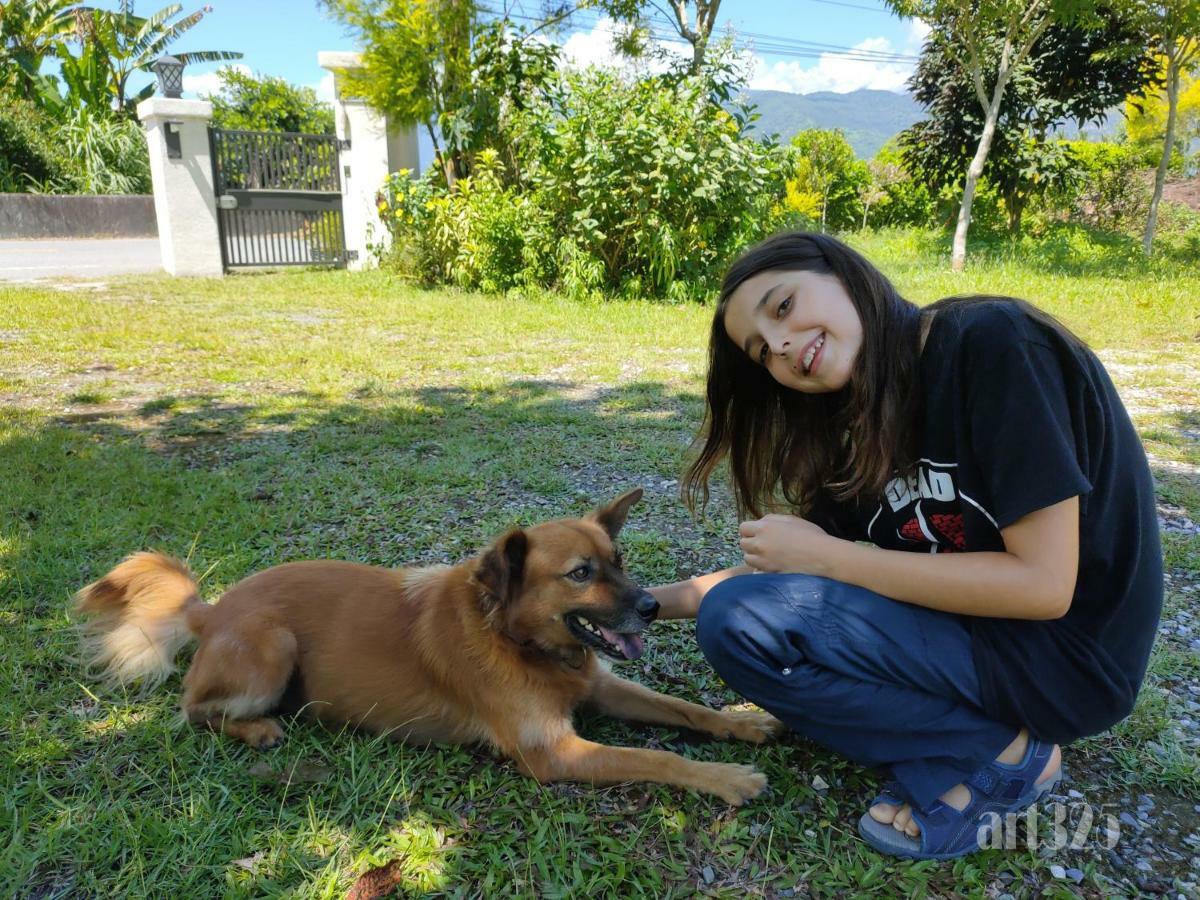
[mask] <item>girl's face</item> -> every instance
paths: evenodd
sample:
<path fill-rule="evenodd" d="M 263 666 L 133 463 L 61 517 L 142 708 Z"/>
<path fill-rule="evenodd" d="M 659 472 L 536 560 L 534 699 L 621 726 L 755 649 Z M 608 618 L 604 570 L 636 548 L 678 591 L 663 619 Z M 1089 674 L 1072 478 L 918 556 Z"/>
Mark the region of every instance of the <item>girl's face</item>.
<path fill-rule="evenodd" d="M 729 296 L 724 315 L 724 327 L 730 339 L 783 386 L 806 393 L 822 393 L 840 390 L 848 384 L 863 341 L 862 323 L 850 297 L 837 276 L 807 271 L 768 270 L 746 280 Z"/>

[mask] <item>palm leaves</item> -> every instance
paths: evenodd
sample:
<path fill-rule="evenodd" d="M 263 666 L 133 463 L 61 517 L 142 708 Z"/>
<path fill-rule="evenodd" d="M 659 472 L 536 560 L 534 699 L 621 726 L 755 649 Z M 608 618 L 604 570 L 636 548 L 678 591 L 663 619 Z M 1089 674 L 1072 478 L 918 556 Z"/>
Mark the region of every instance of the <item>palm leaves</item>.
<path fill-rule="evenodd" d="M 151 64 L 185 33 L 203 19 L 212 7 L 204 7 L 175 21 L 170 21 L 182 12 L 182 4 L 172 3 L 145 17 L 136 16 L 132 0 L 122 0 L 116 12 L 81 7 L 89 19 L 85 39 L 99 48 L 107 58 L 111 76 L 109 86 L 117 111 L 123 111 L 153 94 L 154 84 L 148 85 L 132 97 L 127 96 L 129 78 L 137 71 L 149 71 Z M 241 59 L 242 53 L 230 51 L 191 51 L 175 55 L 184 63 L 204 62 Z"/>
<path fill-rule="evenodd" d="M 39 70 L 45 56 L 53 54 L 56 46 L 64 42 L 74 27 L 73 0 L 0 0 L 0 88 L 6 88 L 27 99 L 33 99 L 38 92 Z"/>

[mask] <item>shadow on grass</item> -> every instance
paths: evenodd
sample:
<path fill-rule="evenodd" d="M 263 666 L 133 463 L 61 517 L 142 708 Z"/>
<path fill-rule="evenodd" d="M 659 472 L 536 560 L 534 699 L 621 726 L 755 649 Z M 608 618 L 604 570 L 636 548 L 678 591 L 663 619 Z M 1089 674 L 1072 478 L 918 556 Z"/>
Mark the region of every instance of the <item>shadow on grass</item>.
<path fill-rule="evenodd" d="M 295 558 L 330 557 L 387 565 L 460 560 L 510 524 L 580 513 L 638 483 L 649 494 L 628 525 L 626 556 L 645 582 L 667 580 L 733 549 L 731 527 L 719 535 L 681 515 L 675 482 L 700 399 L 650 382 L 593 390 L 562 382 L 529 380 L 487 390 L 444 388 L 393 391 L 375 385 L 362 400 L 333 402 L 314 394 L 274 397 L 260 405 L 224 403 L 212 396 L 167 397 L 137 406 L 44 422 L 29 416 L 0 420 L 0 569 L 3 573 L 5 695 L 0 724 L 15 767 L 4 774 L 15 837 L 0 853 L 0 882 L 18 894 L 103 894 L 144 888 L 177 896 L 256 894 L 317 884 L 342 889 L 346 876 L 398 859 L 396 890 L 432 893 L 476 884 L 484 892 L 670 891 L 695 885 L 705 865 L 733 890 L 746 875 L 746 847 L 759 870 L 799 877 L 763 843 L 722 850 L 716 837 L 698 843 L 681 822 L 725 815 L 713 799 L 642 785 L 601 791 L 564 785 L 539 787 L 485 753 L 456 749 L 413 750 L 366 736 L 334 736 L 309 723 L 292 723 L 285 746 L 262 757 L 276 770 L 314 759 L 334 772 L 327 783 L 288 786 L 249 775 L 259 755 L 237 744 L 174 726 L 178 680 L 146 698 L 115 696 L 88 684 L 71 658 L 75 646 L 64 615 L 70 594 L 135 549 L 154 547 L 189 559 L 207 598 L 252 571 Z M 637 678 L 713 705 L 734 699 L 714 682 L 684 627 L 663 625 Z M 584 733 L 622 745 L 678 740 L 670 733 L 587 719 Z M 698 757 L 750 763 L 762 753 L 753 747 L 683 742 L 672 745 Z M 821 757 L 827 780 L 863 784 L 857 768 Z M 595 859 L 623 858 L 623 876 L 572 864 L 581 850 Z M 818 797 L 801 781 L 780 790 L 811 813 Z M 807 749 L 785 745 L 768 751 L 782 765 L 811 760 Z M 651 827 L 642 811 L 680 822 Z M 763 809 L 726 818 L 744 824 Z M 852 841 L 840 852 L 859 858 Z"/>

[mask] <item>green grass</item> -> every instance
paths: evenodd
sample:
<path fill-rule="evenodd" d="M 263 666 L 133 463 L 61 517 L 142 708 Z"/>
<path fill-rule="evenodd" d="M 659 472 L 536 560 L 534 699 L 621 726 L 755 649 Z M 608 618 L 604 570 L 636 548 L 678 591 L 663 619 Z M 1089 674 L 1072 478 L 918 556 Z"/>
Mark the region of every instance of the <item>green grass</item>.
<path fill-rule="evenodd" d="M 581 512 L 637 483 L 648 497 L 632 514 L 625 541 L 630 570 L 649 585 L 736 562 L 735 518 L 722 492 L 705 522 L 692 522 L 679 506 L 676 479 L 699 419 L 708 309 L 642 303 L 575 303 L 551 295 L 506 298 L 416 289 L 386 274 L 289 273 L 200 281 L 131 277 L 87 296 L 34 287 L 0 287 L 0 331 L 21 336 L 0 346 L 0 830 L 0 896 L 340 896 L 366 871 L 392 862 L 401 890 L 454 895 L 632 896 L 862 893 L 883 888 L 910 896 L 995 893 L 1005 872 L 1017 878 L 1005 890 L 1068 895 L 1036 853 L 993 851 L 950 865 L 908 864 L 880 858 L 854 837 L 854 825 L 876 781 L 873 775 L 800 739 L 762 748 L 700 741 L 686 734 L 583 717 L 580 730 L 599 741 L 669 747 L 694 758 L 756 763 L 770 776 L 774 794 L 735 812 L 708 798 L 646 784 L 604 789 L 532 783 L 482 750 L 416 748 L 293 722 L 283 747 L 263 754 L 177 725 L 178 679 L 146 698 L 101 691 L 81 677 L 66 611 L 70 594 L 135 548 L 156 547 L 188 558 L 210 597 L 252 570 L 315 555 L 390 565 L 458 560 L 510 524 Z M 1022 295 L 1052 310 L 1099 348 L 1114 372 L 1154 460 L 1161 498 L 1199 521 L 1196 316 L 1200 269 L 1010 245 L 988 247 L 965 277 L 950 274 L 941 237 L 897 232 L 859 242 L 908 295 L 923 303 L 950 292 L 987 291 Z M 1176 701 L 1161 688 L 1197 672 L 1186 646 L 1160 645 L 1137 713 L 1113 732 L 1065 751 L 1075 787 L 1095 804 L 1146 789 L 1188 811 L 1200 786 L 1197 758 L 1173 737 Z M 654 630 L 646 660 L 623 671 L 657 688 L 712 705 L 734 699 L 704 666 L 688 624 L 664 623 Z M 1168 539 L 1167 555 L 1177 587 L 1200 580 L 1200 541 Z M 1081 857 L 1089 893 L 1109 893 L 1111 870 Z M 1168 610 L 1185 608 L 1185 594 L 1172 594 Z M 817 774 L 832 788 L 814 791 Z"/>

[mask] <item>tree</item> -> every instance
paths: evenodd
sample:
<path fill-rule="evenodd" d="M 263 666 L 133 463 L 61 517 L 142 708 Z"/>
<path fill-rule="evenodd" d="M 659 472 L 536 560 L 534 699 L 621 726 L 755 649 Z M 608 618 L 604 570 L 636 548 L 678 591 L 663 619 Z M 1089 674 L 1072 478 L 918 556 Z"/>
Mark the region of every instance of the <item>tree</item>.
<path fill-rule="evenodd" d="M 664 12 L 658 2 L 651 0 L 649 5 L 664 15 L 679 35 L 691 44 L 693 52 L 689 74 L 698 75 L 703 68 L 707 49 L 720 5 L 721 0 L 694 0 L 695 12 L 694 20 L 690 13 L 688 0 L 665 0 L 669 8 L 669 12 Z"/>
<path fill-rule="evenodd" d="M 791 139 L 792 172 L 785 185 L 787 207 L 801 215 L 818 220 L 823 232 L 831 222 L 837 227 L 852 228 L 857 221 L 859 188 L 868 181 L 869 176 L 865 165 L 856 159 L 853 149 L 841 130 L 808 129 L 798 133 Z"/>
<path fill-rule="evenodd" d="M 1071 153 L 1058 142 L 1046 140 L 1057 124 L 1069 119 L 1079 124 L 1101 120 L 1126 97 L 1141 95 L 1155 80 L 1157 67 L 1147 47 L 1144 31 L 1128 16 L 1104 9 L 1092 28 L 1058 24 L 1050 26 L 1030 50 L 1026 63 L 1012 75 L 997 114 L 994 138 L 983 173 L 1004 199 L 1010 230 L 1018 232 L 1025 205 L 1033 198 L 1061 185 L 1070 175 Z M 899 137 L 907 166 L 935 191 L 948 187 L 961 189 L 963 176 L 984 126 L 984 112 L 974 100 L 973 82 L 941 42 L 930 41 L 909 84 L 916 99 L 929 109 L 929 118 L 910 127 Z M 994 42 L 981 42 L 990 61 L 1000 59 Z M 985 81 L 996 77 L 990 69 L 985 72 Z"/>
<path fill-rule="evenodd" d="M 561 5 L 531 27 L 516 24 L 505 10 L 495 19 L 484 19 L 484 8 L 474 0 L 324 0 L 331 14 L 349 28 L 362 48 L 363 68 L 346 74 L 347 87 L 399 124 L 427 128 L 448 186 L 470 173 L 474 154 L 491 145 L 499 133 L 498 123 L 508 109 L 519 109 L 533 99 L 554 73 L 557 47 L 531 38 L 568 20 L 577 10 L 594 5 L 614 13 L 627 14 L 630 0 L 587 0 Z"/>
<path fill-rule="evenodd" d="M 75 0 L 1 0 L 0 5 L 0 87 L 26 100 L 35 100 L 39 92 L 39 76 L 41 63 L 46 56 L 53 55 L 58 47 L 62 46 L 73 31 L 75 19 L 73 7 Z"/>
<path fill-rule="evenodd" d="M 970 224 L 972 202 L 995 136 L 1002 102 L 1010 81 L 1023 65 L 1037 41 L 1053 23 L 1085 22 L 1084 15 L 1094 7 L 1092 0 L 886 0 L 899 15 L 919 17 L 932 27 L 928 45 L 938 46 L 969 79 L 976 99 L 984 114 L 981 132 L 975 140 L 975 151 L 965 173 L 962 196 L 952 249 L 952 268 L 960 272 L 965 265 L 967 236 Z"/>
<path fill-rule="evenodd" d="M 1138 16 L 1153 37 L 1152 45 L 1165 62 L 1165 88 L 1167 113 L 1161 154 L 1155 177 L 1155 183 L 1143 236 L 1143 249 L 1147 257 L 1151 254 L 1159 207 L 1174 145 L 1183 78 L 1190 68 L 1200 62 L 1200 2 L 1196 0 L 1165 0 L 1159 3 L 1148 0 L 1126 0 L 1133 13 Z"/>
<path fill-rule="evenodd" d="M 1168 104 L 1165 90 L 1144 98 L 1130 97 L 1125 106 L 1126 133 L 1131 143 L 1141 146 L 1151 144 L 1158 145 L 1164 136 L 1168 111 Z M 1173 151 L 1185 151 L 1192 139 L 1200 137 L 1200 69 L 1181 75 L 1177 107 L 1176 130 Z M 1165 70 L 1163 80 L 1165 86 Z"/>
<path fill-rule="evenodd" d="M 131 97 L 127 96 L 128 81 L 136 71 L 149 72 L 153 62 L 167 51 L 168 47 L 203 19 L 213 9 L 207 6 L 174 22 L 169 21 L 182 12 L 182 4 L 171 4 L 144 18 L 135 15 L 133 0 L 120 0 L 117 11 L 81 8 L 79 19 L 79 37 L 82 43 L 90 43 L 104 56 L 109 74 L 109 88 L 117 113 L 123 113 L 154 93 L 155 87 L 153 82 Z M 183 64 L 240 59 L 242 53 L 230 51 L 192 51 L 176 55 Z"/>
<path fill-rule="evenodd" d="M 320 101 L 312 88 L 293 85 L 281 78 L 248 74 L 232 67 L 223 67 L 218 71 L 219 91 L 208 98 L 213 103 L 213 124 L 220 128 L 262 131 L 277 131 L 318 134 L 331 134 L 335 131 L 332 107 Z"/>
<path fill-rule="evenodd" d="M 871 207 L 889 198 L 889 188 L 901 181 L 906 176 L 900 164 L 877 159 L 867 163 L 870 179 L 860 187 L 858 197 L 863 206 L 862 229 L 866 228 Z"/>

